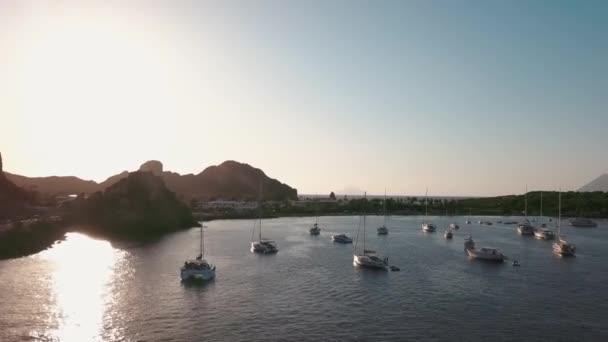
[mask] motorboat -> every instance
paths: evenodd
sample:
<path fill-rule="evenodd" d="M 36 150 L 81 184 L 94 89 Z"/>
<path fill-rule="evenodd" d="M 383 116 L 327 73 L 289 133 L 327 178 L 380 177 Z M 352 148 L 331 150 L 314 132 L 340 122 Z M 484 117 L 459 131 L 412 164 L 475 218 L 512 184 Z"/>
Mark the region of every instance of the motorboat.
<path fill-rule="evenodd" d="M 377 230 L 378 235 L 387 235 L 388 233 L 388 228 L 385 226 L 380 226 L 382 227 L 378 227 Z"/>
<path fill-rule="evenodd" d="M 262 254 L 273 254 L 278 252 L 278 248 L 275 240 L 265 240 L 259 239 L 261 240 L 251 242 L 251 252 Z"/>
<path fill-rule="evenodd" d="M 475 248 L 475 244 L 474 240 L 473 240 L 471 235 L 469 235 L 465 240 L 464 244 L 465 252 L 468 249 L 473 249 Z"/>
<path fill-rule="evenodd" d="M 423 223 L 422 226 L 422 231 L 427 232 L 435 232 L 436 230 L 436 228 L 434 224 L 430 223 Z"/>
<path fill-rule="evenodd" d="M 479 249 L 474 248 L 470 249 L 466 249 L 469 256 L 473 258 L 482 260 L 502 262 L 504 261 L 505 257 L 498 249 L 494 248 L 487 247 L 483 247 Z"/>
<path fill-rule="evenodd" d="M 457 230 L 460 228 L 458 224 L 454 223 L 451 223 L 449 226 L 450 229 Z"/>
<path fill-rule="evenodd" d="M 471 221 L 470 220 L 466 220 L 465 223 L 467 224 L 471 224 Z"/>
<path fill-rule="evenodd" d="M 194 259 L 185 261 L 183 265 L 180 270 L 180 276 L 182 281 L 195 280 L 201 280 L 205 281 L 210 280 L 215 278 L 216 266 L 209 263 L 204 257 L 204 234 L 203 230 L 204 226 L 201 221 L 200 238 L 200 252 L 198 256 Z"/>
<path fill-rule="evenodd" d="M 534 233 L 535 238 L 540 239 L 546 240 L 550 240 L 554 239 L 555 235 L 554 235 L 553 231 L 550 230 L 545 228 L 540 228 L 542 229 L 537 229 Z"/>
<path fill-rule="evenodd" d="M 444 233 L 444 238 L 447 239 L 452 239 L 453 237 L 453 232 L 450 230 L 446 230 Z"/>
<path fill-rule="evenodd" d="M 517 225 L 517 230 L 520 235 L 530 235 L 530 236 L 534 235 L 535 231 L 535 229 L 527 220 L 523 222 L 522 222 Z"/>
<path fill-rule="evenodd" d="M 597 223 L 589 219 L 581 218 L 576 218 L 569 221 L 569 225 L 575 227 L 596 227 L 597 225 Z"/>
<path fill-rule="evenodd" d="M 349 237 L 345 234 L 336 234 L 331 236 L 333 242 L 342 243 L 346 244 L 351 243 L 353 242 L 352 238 Z"/>
<path fill-rule="evenodd" d="M 321 230 L 316 222 L 310 229 L 310 231 L 309 229 L 310 235 L 319 235 Z"/>

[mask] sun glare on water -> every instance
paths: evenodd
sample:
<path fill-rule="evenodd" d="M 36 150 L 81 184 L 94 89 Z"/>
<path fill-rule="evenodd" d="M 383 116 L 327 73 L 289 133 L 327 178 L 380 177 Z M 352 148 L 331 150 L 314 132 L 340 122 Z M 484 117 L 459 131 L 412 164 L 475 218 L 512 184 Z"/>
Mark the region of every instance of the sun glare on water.
<path fill-rule="evenodd" d="M 113 248 L 109 242 L 93 239 L 85 235 L 76 233 L 69 233 L 66 241 L 56 245 L 51 249 L 41 253 L 40 257 L 54 266 L 51 274 L 55 300 L 55 307 L 51 309 L 58 324 L 57 330 L 44 333 L 47 337 L 61 341 L 100 341 L 104 339 L 102 335 L 104 314 L 108 306 L 114 301 L 113 295 L 109 289 L 109 284 L 115 272 L 115 267 L 124 256 L 124 252 Z"/>

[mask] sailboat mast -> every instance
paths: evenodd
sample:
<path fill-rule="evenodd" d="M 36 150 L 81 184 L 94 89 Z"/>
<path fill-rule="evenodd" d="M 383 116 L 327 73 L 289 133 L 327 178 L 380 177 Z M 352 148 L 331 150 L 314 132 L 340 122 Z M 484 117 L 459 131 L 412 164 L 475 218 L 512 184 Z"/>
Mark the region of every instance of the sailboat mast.
<path fill-rule="evenodd" d="M 561 237 L 561 188 L 559 189 L 558 200 L 558 239 L 562 238 Z"/>
<path fill-rule="evenodd" d="M 528 188 L 526 183 L 525 203 L 525 217 L 527 220 L 527 209 L 528 207 L 527 200 Z"/>
<path fill-rule="evenodd" d="M 203 230 L 204 226 L 204 222 L 205 221 L 201 220 L 200 241 L 200 253 L 201 257 L 204 256 L 204 239 L 203 234 L 204 234 Z"/>
<path fill-rule="evenodd" d="M 542 212 L 543 206 L 543 193 L 541 190 L 540 195 L 540 218 L 542 222 L 543 214 L 543 210 Z"/>
<path fill-rule="evenodd" d="M 367 202 L 366 195 L 366 191 L 364 194 L 363 214 L 363 253 L 365 253 L 366 239 L 366 206 Z"/>
<path fill-rule="evenodd" d="M 428 187 L 426 188 L 425 197 L 425 211 L 424 222 L 425 224 L 427 220 L 428 210 Z"/>
<path fill-rule="evenodd" d="M 384 207 L 383 209 L 384 213 L 384 225 L 386 228 L 386 190 L 385 188 L 384 199 L 383 205 Z"/>
<path fill-rule="evenodd" d="M 260 186 L 259 205 L 259 220 L 260 224 L 259 235 L 259 241 L 263 240 L 262 239 L 262 216 L 263 192 L 263 187 L 261 179 L 260 182 Z"/>

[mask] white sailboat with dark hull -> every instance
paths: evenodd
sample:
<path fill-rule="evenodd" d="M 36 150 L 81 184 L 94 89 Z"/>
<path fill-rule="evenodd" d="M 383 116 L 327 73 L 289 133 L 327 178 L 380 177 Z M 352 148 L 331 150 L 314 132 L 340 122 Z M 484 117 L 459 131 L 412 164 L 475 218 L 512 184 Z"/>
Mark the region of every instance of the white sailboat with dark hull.
<path fill-rule="evenodd" d="M 535 231 L 535 229 L 528 219 L 527 214 L 527 197 L 528 189 L 526 184 L 525 203 L 525 218 L 523 222 L 518 223 L 517 228 L 518 233 L 523 236 L 533 236 Z"/>
<path fill-rule="evenodd" d="M 388 235 L 387 221 L 386 206 L 386 189 L 385 191 L 383 203 L 383 208 L 384 220 L 383 225 L 377 228 L 377 231 L 378 235 Z"/>
<path fill-rule="evenodd" d="M 260 184 L 260 198 L 258 206 L 259 218 L 254 225 L 252 233 L 251 252 L 262 254 L 273 254 L 278 252 L 278 248 L 276 243 L 274 240 L 262 239 L 262 210 L 263 206 L 262 197 L 262 187 Z M 255 230 L 257 222 L 259 222 L 258 240 L 254 241 Z"/>
<path fill-rule="evenodd" d="M 357 254 L 357 250 L 358 238 L 354 248 L 355 252 L 353 256 L 353 265 L 360 267 L 376 269 L 381 269 L 385 270 L 388 265 L 388 258 L 384 258 L 379 255 L 376 251 L 366 249 L 366 219 L 365 208 L 364 211 L 362 220 L 363 226 L 363 232 L 362 236 L 363 242 L 363 247 L 361 252 Z"/>
<path fill-rule="evenodd" d="M 539 220 L 541 224 L 541 228 L 536 229 L 534 233 L 535 238 L 537 239 L 546 240 L 550 240 L 554 239 L 555 235 L 554 235 L 553 231 L 550 230 L 546 228 L 546 223 L 544 223 L 543 210 L 543 194 L 541 191 L 540 196 L 540 216 Z"/>
<path fill-rule="evenodd" d="M 558 214 L 557 229 L 558 233 L 557 236 L 557 240 L 553 244 L 553 252 L 561 256 L 574 256 L 576 251 L 576 246 L 572 243 L 567 242 L 561 234 L 561 188 L 560 190 L 558 200 L 558 209 L 559 207 Z"/>
<path fill-rule="evenodd" d="M 427 232 L 435 232 L 436 228 L 434 224 L 429 222 L 428 222 L 427 218 L 428 214 L 428 187 L 425 194 L 425 214 L 424 219 L 422 225 L 422 231 Z"/>
<path fill-rule="evenodd" d="M 180 270 L 180 274 L 182 281 L 195 280 L 201 280 L 205 281 L 214 279 L 215 277 L 216 266 L 209 263 L 207 261 L 204 257 L 204 234 L 203 230 L 204 226 L 202 221 L 201 223 L 200 236 L 200 253 L 195 259 L 187 260 L 181 268 Z"/>

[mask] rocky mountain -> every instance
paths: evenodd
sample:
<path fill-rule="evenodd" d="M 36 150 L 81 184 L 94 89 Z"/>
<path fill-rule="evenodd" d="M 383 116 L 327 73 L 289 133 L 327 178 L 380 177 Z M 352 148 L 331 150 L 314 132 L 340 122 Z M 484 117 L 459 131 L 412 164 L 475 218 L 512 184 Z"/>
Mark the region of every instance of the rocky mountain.
<path fill-rule="evenodd" d="M 33 194 L 23 189 L 14 183 L 8 178 L 6 176 L 2 168 L 2 157 L 0 153 L 0 220 L 11 217 L 19 216 L 21 214 L 27 211 L 28 205 L 33 199 Z"/>
<path fill-rule="evenodd" d="M 215 199 L 239 199 L 250 200 L 258 198 L 260 183 L 262 183 L 264 198 L 268 200 L 297 199 L 297 190 L 275 179 L 269 177 L 261 170 L 244 163 L 233 161 L 228 161 L 216 166 L 210 166 L 198 174 L 188 174 L 184 175 L 164 170 L 161 161 L 152 160 L 141 165 L 139 171 L 148 172 L 161 177 L 168 189 L 174 192 L 183 200 L 189 200 L 193 198 L 206 200 Z M 86 181 L 76 177 L 49 177 L 33 178 L 10 174 L 9 177 L 19 185 L 27 189 L 31 189 L 42 193 L 55 194 L 73 194 L 84 193 L 89 194 L 106 189 L 129 176 L 129 171 L 124 171 L 116 175 L 112 176 L 100 183 L 92 181 Z"/>
<path fill-rule="evenodd" d="M 103 191 L 97 192 L 85 199 L 80 199 L 66 204 L 72 211 L 76 222 L 82 222 L 89 232 L 105 235 L 112 235 L 130 237 L 145 237 L 156 236 L 166 232 L 196 226 L 197 222 L 193 217 L 189 207 L 177 199 L 176 195 L 166 187 L 161 177 L 155 175 L 151 172 L 130 172 L 127 177 L 120 180 Z"/>
<path fill-rule="evenodd" d="M 599 191 L 608 192 L 608 174 L 603 174 L 597 178 L 580 188 L 578 191 L 583 192 L 590 192 Z"/>

